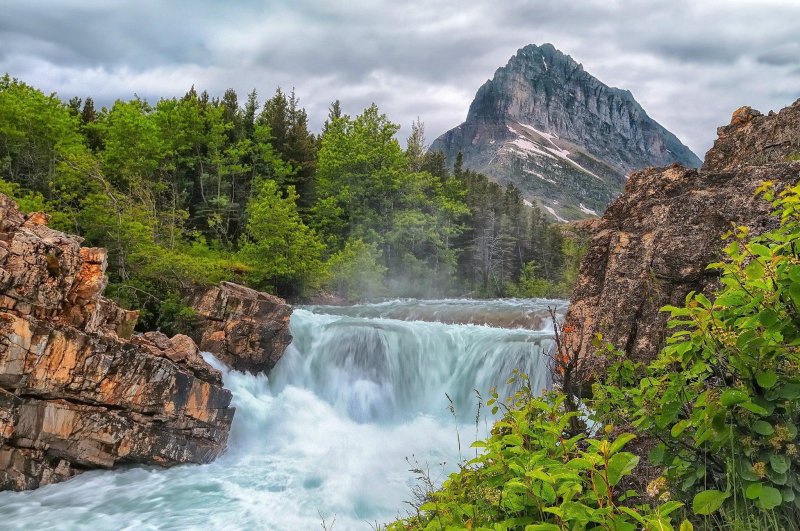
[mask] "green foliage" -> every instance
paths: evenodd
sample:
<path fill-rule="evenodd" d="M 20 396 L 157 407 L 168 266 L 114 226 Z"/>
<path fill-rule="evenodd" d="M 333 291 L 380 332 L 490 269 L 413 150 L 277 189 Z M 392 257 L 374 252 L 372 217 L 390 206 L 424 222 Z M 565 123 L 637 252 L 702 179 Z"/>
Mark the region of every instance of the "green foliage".
<path fill-rule="evenodd" d="M 364 296 L 375 297 L 383 295 L 385 290 L 384 278 L 387 270 L 380 262 L 380 252 L 375 244 L 367 244 L 360 240 L 352 240 L 347 242 L 342 250 L 334 254 L 327 262 L 330 276 L 326 284 L 326 288 L 349 301 L 355 301 Z"/>
<path fill-rule="evenodd" d="M 17 184 L 0 179 L 0 193 L 7 195 L 16 201 L 20 209 L 24 213 L 38 212 L 45 210 L 45 201 L 42 195 L 39 193 L 24 189 Z"/>
<path fill-rule="evenodd" d="M 281 285 L 288 286 L 296 283 L 307 286 L 319 286 L 322 282 L 325 272 L 321 259 L 323 245 L 312 229 L 308 228 L 302 221 L 297 210 L 297 195 L 290 186 L 284 198 L 275 181 L 263 180 L 254 185 L 254 193 L 247 207 L 248 220 L 244 239 L 238 256 L 250 267 L 248 277 L 253 285 L 274 290 Z"/>
<path fill-rule="evenodd" d="M 524 264 L 537 263 L 538 292 L 563 283 L 565 264 L 562 240 L 536 210 L 526 207 L 518 190 L 489 182 L 487 178 L 458 166 L 450 174 L 442 153 L 425 153 L 424 128 L 418 121 L 404 151 L 395 137 L 399 128 L 373 105 L 352 119 L 334 103 L 320 139 L 308 132 L 308 118 L 294 94 L 277 91 L 262 107 L 254 90 L 241 108 L 235 91 L 229 89 L 220 100 L 192 88 L 181 98 L 160 99 L 154 106 L 139 98 L 97 110 L 92 99 L 71 98 L 67 104 L 7 76 L 0 78 L 0 191 L 14 197 L 25 211 L 46 210 L 54 228 L 84 236 L 87 244 L 109 249 L 109 294 L 122 304 L 142 310 L 141 327 L 177 328 L 184 316 L 171 304 L 190 288 L 225 280 L 244 282 L 288 296 L 304 296 L 325 285 L 349 299 L 380 296 L 503 295 L 514 293 Z M 528 274 L 525 292 L 535 294 Z"/>
<path fill-rule="evenodd" d="M 712 515 L 722 511 L 744 520 L 763 511 L 773 511 L 776 528 L 798 527 L 800 503 L 800 460 L 798 456 L 800 408 L 800 265 L 797 248 L 800 241 L 800 187 L 791 187 L 776 196 L 767 182 L 759 192 L 774 205 L 781 226 L 754 238 L 744 226 L 727 233 L 726 261 L 709 265 L 710 269 L 719 271 L 721 287 L 713 301 L 700 293 L 689 293 L 684 307 L 665 307 L 672 317 L 668 326 L 677 329 L 657 359 L 647 367 L 636 367 L 628 361 L 619 363 L 610 370 L 622 380 L 595 386 L 595 401 L 604 421 L 620 422 L 627 418 L 636 429 L 660 441 L 650 456 L 652 463 L 661 467 L 676 492 L 682 493 L 698 515 Z"/>
<path fill-rule="evenodd" d="M 629 530 L 640 529 L 671 530 L 673 515 L 683 504 L 671 501 L 652 507 L 622 485 L 637 466 L 640 458 L 622 449 L 635 437 L 629 433 L 613 438 L 593 438 L 570 432 L 570 419 L 578 414 L 564 408 L 565 395 L 553 392 L 540 397 L 534 397 L 525 377 L 520 375 L 521 390 L 502 403 L 495 392 L 486 405 L 495 409 L 502 408 L 506 413 L 493 427 L 490 437 L 472 445 L 481 452 L 476 457 L 468 461 L 422 504 L 415 515 L 389 525 L 388 530 L 417 529 L 434 530 L 457 529 L 486 529 L 501 530 L 524 529 L 528 531 L 602 529 Z"/>
<path fill-rule="evenodd" d="M 157 317 L 157 327 L 164 333 L 170 336 L 180 333 L 189 334 L 192 330 L 195 323 L 196 313 L 194 309 L 186 305 L 177 294 L 171 293 L 161 302 Z"/>
<path fill-rule="evenodd" d="M 713 300 L 700 293 L 689 293 L 683 307 L 666 307 L 674 333 L 655 361 L 645 366 L 631 360 L 598 337 L 594 343 L 603 356 L 617 357 L 604 382 L 595 382 L 591 399 L 556 392 L 537 399 L 525 385 L 510 403 L 498 403 L 495 394 L 488 404 L 494 412 L 505 411 L 488 438 L 473 445 L 482 452 L 466 463 L 437 490 L 431 488 L 416 514 L 388 526 L 392 529 L 671 529 L 670 515 L 690 518 L 680 523 L 680 529 L 800 529 L 800 463 L 798 433 L 800 413 L 800 185 L 787 188 L 777 196 L 766 182 L 758 192 L 773 204 L 780 226 L 753 238 L 744 226 L 727 233 L 726 260 L 708 267 L 720 272 L 720 287 Z M 642 439 L 632 454 L 622 450 L 635 436 Z M 588 417 L 576 423 L 578 411 L 585 411 Z M 523 280 L 533 266 L 523 268 Z M 583 407 L 569 407 L 577 399 Z"/>

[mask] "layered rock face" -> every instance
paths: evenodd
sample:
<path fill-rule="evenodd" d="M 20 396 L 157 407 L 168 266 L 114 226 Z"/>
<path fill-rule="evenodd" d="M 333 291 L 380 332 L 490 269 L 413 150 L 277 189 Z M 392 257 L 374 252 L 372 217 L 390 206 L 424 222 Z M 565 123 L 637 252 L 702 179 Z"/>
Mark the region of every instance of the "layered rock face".
<path fill-rule="evenodd" d="M 743 107 L 735 111 L 729 125 L 718 128 L 718 139 L 707 154 L 702 169 L 706 171 L 726 171 L 742 166 L 785 162 L 790 155 L 800 155 L 800 98 L 794 104 L 776 113 L 765 115 L 748 107 Z"/>
<path fill-rule="evenodd" d="M 658 310 L 666 304 L 682 306 L 689 291 L 712 292 L 719 277 L 715 271 L 706 269 L 707 264 L 721 259 L 723 243 L 721 236 L 734 225 L 747 225 L 755 235 L 774 226 L 778 221 L 771 214 L 771 205 L 755 196 L 755 189 L 765 180 L 774 181 L 779 187 L 800 183 L 800 162 L 784 162 L 762 165 L 745 165 L 752 160 L 786 160 L 786 154 L 776 157 L 772 142 L 764 142 L 760 132 L 766 130 L 800 132 L 800 118 L 791 125 L 784 124 L 785 113 L 741 123 L 742 111 L 737 111 L 730 126 L 720 129 L 720 136 L 702 170 L 689 169 L 676 165 L 664 168 L 646 170 L 632 174 L 621 197 L 611 204 L 601 219 L 591 221 L 593 236 L 583 261 L 565 321 L 575 330 L 570 338 L 581 356 L 593 356 L 592 338 L 598 333 L 633 359 L 648 361 L 655 357 L 665 342 L 667 316 Z M 606 366 L 602 357 L 593 362 L 599 372 Z M 728 152 L 730 160 L 719 154 Z"/>
<path fill-rule="evenodd" d="M 293 309 L 283 299 L 230 282 L 224 282 L 219 285 L 199 292 L 190 299 L 189 303 L 196 311 L 200 319 L 195 335 L 201 349 L 212 353 L 232 369 L 254 373 L 268 373 L 280 359 L 292 339 L 289 329 L 289 320 Z"/>
<path fill-rule="evenodd" d="M 168 466 L 183 463 L 207 463 L 223 452 L 233 416 L 230 392 L 223 388 L 220 373 L 205 363 L 193 341 L 186 336 L 167 337 L 155 332 L 130 338 L 138 313 L 125 311 L 100 295 L 106 284 L 104 250 L 80 247 L 81 239 L 47 228 L 44 214 L 23 215 L 8 197 L 0 195 L 0 489 L 24 490 L 67 479 L 84 470 L 134 463 Z"/>
<path fill-rule="evenodd" d="M 515 56 L 478 90 L 465 122 L 441 136 L 432 144 L 431 149 L 443 151 L 449 163 L 453 164 L 458 153 L 462 152 L 464 167 L 485 173 L 502 183 L 513 182 L 530 201 L 537 201 L 555 218 L 563 221 L 584 218 L 599 212 L 621 191 L 626 175 L 633 170 L 677 162 L 690 167 L 700 166 L 700 160 L 672 134 L 648 116 L 629 91 L 609 87 L 585 71 L 581 65 L 549 44 L 540 46 L 530 45 L 519 50 Z"/>

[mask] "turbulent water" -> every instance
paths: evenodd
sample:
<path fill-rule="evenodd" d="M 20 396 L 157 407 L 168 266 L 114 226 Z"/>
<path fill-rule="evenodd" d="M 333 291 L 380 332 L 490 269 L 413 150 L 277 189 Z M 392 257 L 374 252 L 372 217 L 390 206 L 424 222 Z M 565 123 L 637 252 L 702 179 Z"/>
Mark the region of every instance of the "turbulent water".
<path fill-rule="evenodd" d="M 167 470 L 147 468 L 89 472 L 63 483 L 24 493 L 0 493 L 0 529 L 224 529 L 318 530 L 323 519 L 335 530 L 366 529 L 405 513 L 404 501 L 410 499 L 414 478 L 407 459 L 429 468 L 434 481 L 443 479 L 467 451 L 470 442 L 484 433 L 491 420 L 475 421 L 478 389 L 485 397 L 494 384 L 501 395 L 511 391 L 503 386 L 514 367 L 530 375 L 534 390 L 548 385 L 546 352 L 551 346 L 552 324 L 547 307 L 563 312 L 562 301 L 528 300 L 488 301 L 417 301 L 403 300 L 371 305 L 297 308 L 290 323 L 294 341 L 269 377 L 223 371 L 225 384 L 232 392 L 236 412 L 227 453 L 211 465 L 188 465 Z M 458 437 L 463 447 L 459 456 Z"/>

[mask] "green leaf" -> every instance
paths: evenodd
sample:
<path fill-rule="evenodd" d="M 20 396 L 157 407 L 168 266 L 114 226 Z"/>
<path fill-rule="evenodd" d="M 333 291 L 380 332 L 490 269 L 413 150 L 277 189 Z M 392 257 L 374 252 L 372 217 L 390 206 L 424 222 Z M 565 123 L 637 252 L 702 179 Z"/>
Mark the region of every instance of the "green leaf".
<path fill-rule="evenodd" d="M 681 524 L 679 530 L 680 531 L 694 531 L 694 528 L 691 522 L 687 520 L 684 520 Z"/>
<path fill-rule="evenodd" d="M 659 507 L 658 512 L 660 516 L 667 516 L 684 505 L 682 502 L 670 501 L 665 503 Z"/>
<path fill-rule="evenodd" d="M 620 434 L 616 439 L 611 445 L 609 452 L 610 454 L 614 454 L 621 450 L 625 444 L 626 444 L 637 437 L 633 434 L 627 433 Z"/>
<path fill-rule="evenodd" d="M 767 510 L 773 509 L 781 504 L 783 500 L 782 496 L 779 490 L 772 487 L 764 486 L 761 490 L 758 498 L 761 506 Z"/>
<path fill-rule="evenodd" d="M 589 470 L 593 468 L 592 464 L 586 459 L 580 458 L 576 458 L 571 460 L 567 463 L 567 466 L 574 469 L 583 470 Z"/>
<path fill-rule="evenodd" d="M 623 476 L 631 472 L 639 462 L 640 458 L 632 454 L 625 452 L 616 454 L 610 458 L 607 469 L 609 481 L 611 486 L 615 486 Z"/>
<path fill-rule="evenodd" d="M 757 280 L 763 278 L 765 273 L 764 268 L 761 263 L 756 260 L 752 260 L 745 268 L 745 274 L 748 279 L 753 280 Z"/>
<path fill-rule="evenodd" d="M 792 400 L 800 398 L 800 384 L 794 383 L 785 383 L 779 392 L 779 396 L 785 399 Z"/>
<path fill-rule="evenodd" d="M 787 484 L 788 479 L 788 475 L 785 473 L 778 473 L 771 469 L 767 470 L 767 476 L 773 484 L 780 485 L 782 486 Z"/>
<path fill-rule="evenodd" d="M 623 506 L 619 506 L 618 509 L 632 517 L 642 524 L 646 524 L 644 517 L 635 510 L 628 507 Z"/>
<path fill-rule="evenodd" d="M 795 305 L 800 305 L 800 283 L 792 283 L 789 287 L 789 294 L 791 298 Z"/>
<path fill-rule="evenodd" d="M 758 415 L 764 416 L 768 414 L 768 411 L 762 407 L 752 402 L 746 402 L 739 405 L 742 406 L 741 407 Z"/>
<path fill-rule="evenodd" d="M 770 465 L 774 471 L 780 474 L 784 474 L 789 470 L 791 463 L 789 458 L 785 455 L 774 454 L 770 456 Z"/>
<path fill-rule="evenodd" d="M 572 520 L 587 521 L 591 519 L 595 510 L 582 503 L 570 501 L 566 501 L 562 503 L 561 508 L 563 512 L 563 518 L 568 521 Z"/>
<path fill-rule="evenodd" d="M 791 281 L 796 283 L 800 283 L 800 266 L 796 265 L 792 265 L 787 268 L 787 273 L 788 277 Z"/>
<path fill-rule="evenodd" d="M 745 300 L 745 293 L 742 291 L 730 291 L 718 296 L 715 302 L 718 306 L 733 307 L 737 307 L 743 305 Z"/>
<path fill-rule="evenodd" d="M 765 389 L 772 388 L 777 382 L 778 377 L 776 373 L 770 370 L 770 371 L 761 372 L 757 374 L 756 379 L 758 385 Z"/>
<path fill-rule="evenodd" d="M 504 443 L 510 446 L 523 446 L 523 439 L 521 435 L 515 434 L 509 434 L 502 437 L 503 443 Z"/>
<path fill-rule="evenodd" d="M 745 459 L 737 459 L 737 467 L 740 477 L 747 481 L 758 481 L 760 478 L 753 470 L 751 463 Z"/>
<path fill-rule="evenodd" d="M 749 243 L 748 247 L 750 251 L 760 257 L 771 257 L 772 253 L 769 248 L 761 244 L 757 243 Z"/>
<path fill-rule="evenodd" d="M 765 421 L 761 420 L 756 420 L 751 426 L 752 431 L 764 436 L 768 436 L 773 434 L 774 430 L 773 426 L 769 423 Z"/>
<path fill-rule="evenodd" d="M 694 298 L 702 307 L 707 308 L 711 308 L 711 303 L 707 297 L 703 294 L 702 293 L 698 293 Z"/>
<path fill-rule="evenodd" d="M 771 308 L 765 308 L 759 313 L 758 318 L 760 323 L 766 328 L 770 328 L 780 321 L 780 316 Z"/>
<path fill-rule="evenodd" d="M 690 424 L 688 420 L 684 419 L 675 424 L 670 431 L 672 437 L 675 438 L 679 437 L 683 432 Z"/>
<path fill-rule="evenodd" d="M 729 495 L 718 490 L 706 490 L 695 495 L 692 506 L 695 514 L 702 515 L 707 515 L 711 514 L 719 509 Z"/>
<path fill-rule="evenodd" d="M 762 483 L 753 483 L 746 488 L 745 492 L 745 496 L 749 499 L 753 500 L 758 498 L 760 494 L 763 487 Z"/>
<path fill-rule="evenodd" d="M 744 392 L 740 390 L 729 388 L 722 392 L 720 398 L 720 402 L 723 406 L 728 407 L 735 405 L 740 403 L 749 401 L 749 396 Z"/>

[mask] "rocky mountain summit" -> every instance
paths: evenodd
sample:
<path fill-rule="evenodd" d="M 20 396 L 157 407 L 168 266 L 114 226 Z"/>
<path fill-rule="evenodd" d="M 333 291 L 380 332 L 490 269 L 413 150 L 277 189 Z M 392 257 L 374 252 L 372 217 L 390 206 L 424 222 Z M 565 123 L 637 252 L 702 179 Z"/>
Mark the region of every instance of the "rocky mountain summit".
<path fill-rule="evenodd" d="M 777 219 L 771 215 L 771 205 L 755 195 L 756 188 L 768 179 L 780 187 L 795 185 L 800 181 L 800 162 L 795 162 L 800 139 L 800 105 L 799 100 L 779 113 L 766 116 L 746 107 L 734 112 L 730 126 L 719 128 L 719 137 L 700 170 L 673 165 L 665 168 L 651 168 L 631 175 L 621 196 L 610 205 L 601 219 L 589 221 L 592 237 L 573 292 L 566 322 L 574 332 L 570 337 L 573 347 L 582 356 L 594 356 L 592 338 L 598 333 L 633 359 L 648 361 L 657 355 L 667 336 L 667 315 L 659 310 L 665 305 L 682 306 L 689 291 L 711 294 L 717 285 L 718 271 L 706 269 L 707 264 L 721 259 L 723 243 L 721 236 L 735 224 L 749 227 L 751 234 L 759 234 L 777 225 Z M 605 366 L 603 358 L 591 358 L 596 371 L 602 371 Z"/>
<path fill-rule="evenodd" d="M 671 133 L 648 116 L 629 91 L 608 87 L 584 70 L 581 65 L 549 44 L 529 45 L 521 49 L 479 89 L 471 105 L 465 122 L 436 139 L 429 149 L 442 151 L 451 166 L 459 153 L 463 153 L 463 167 L 484 173 L 501 183 L 512 182 L 521 190 L 528 201 L 537 202 L 555 219 L 562 221 L 590 217 L 602 212 L 608 203 L 620 193 L 629 172 L 651 166 L 663 166 L 676 162 L 689 167 L 698 167 L 701 161 Z"/>
<path fill-rule="evenodd" d="M 81 238 L 47 228 L 44 213 L 24 215 L 7 196 L 0 194 L 0 490 L 25 490 L 68 479 L 82 471 L 128 464 L 170 466 L 183 463 L 209 463 L 224 451 L 234 414 L 230 392 L 223 387 L 221 373 L 206 363 L 193 339 L 182 334 L 170 338 L 159 332 L 132 335 L 139 313 L 122 309 L 101 294 L 107 285 L 105 249 L 81 247 Z M 288 317 L 292 309 L 281 300 L 231 284 L 209 290 L 218 295 L 206 300 L 226 302 L 212 306 L 226 311 L 206 311 L 206 317 L 234 338 L 230 349 L 227 342 L 204 341 L 203 346 L 233 366 L 256 371 L 270 369 L 292 337 L 288 334 Z M 256 336 L 264 331 L 269 351 Z"/>

